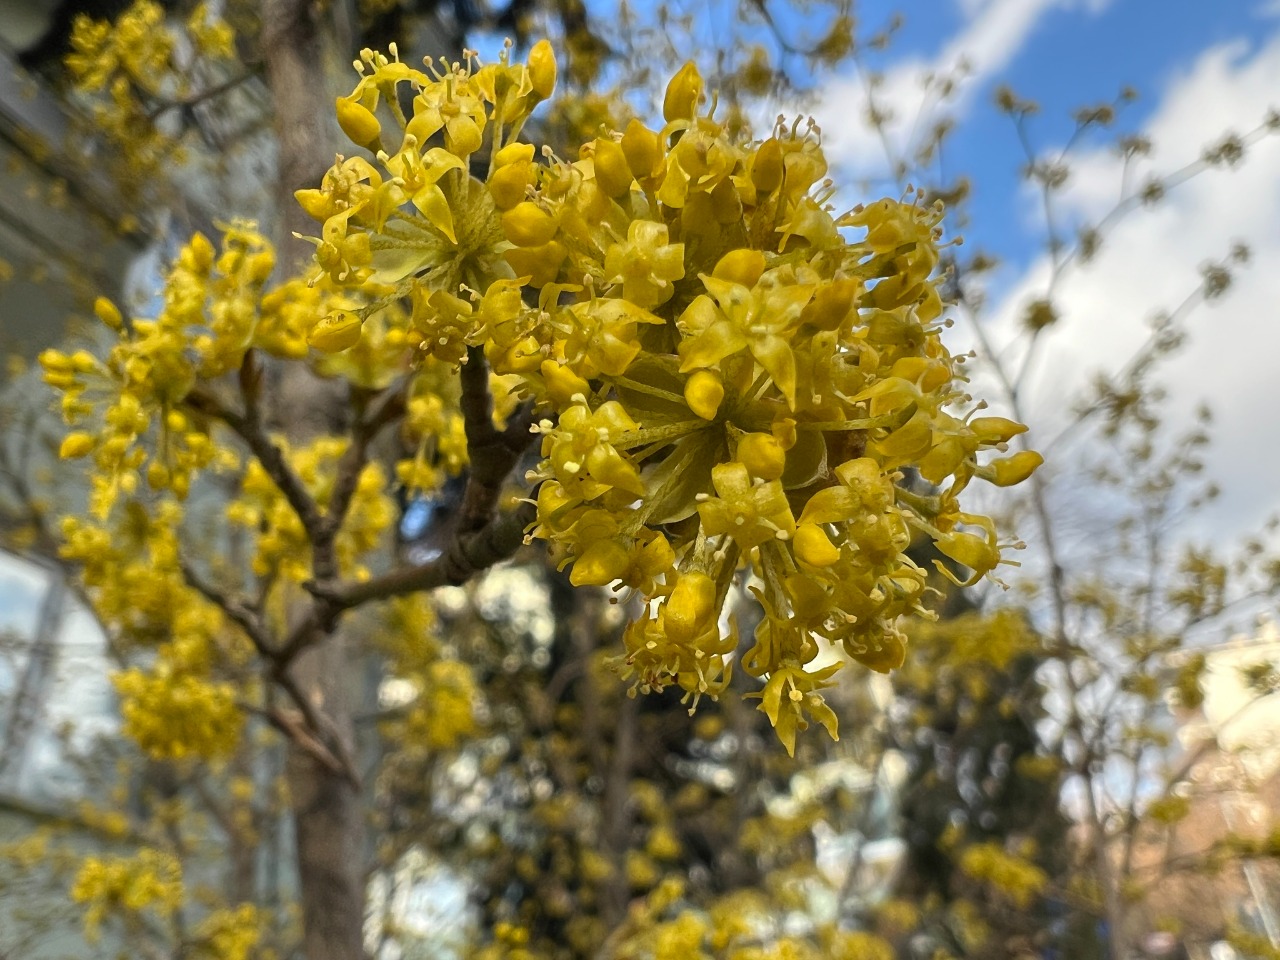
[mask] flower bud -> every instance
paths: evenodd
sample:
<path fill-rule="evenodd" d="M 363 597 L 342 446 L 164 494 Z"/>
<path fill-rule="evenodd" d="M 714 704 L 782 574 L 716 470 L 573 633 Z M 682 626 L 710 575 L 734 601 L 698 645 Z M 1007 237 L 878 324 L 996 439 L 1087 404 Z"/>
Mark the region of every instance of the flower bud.
<path fill-rule="evenodd" d="M 105 297 L 99 297 L 94 301 L 93 310 L 98 319 L 113 330 L 120 330 L 123 325 L 123 317 L 117 306 L 109 299 Z"/>
<path fill-rule="evenodd" d="M 212 266 L 215 256 L 215 250 L 211 242 L 200 232 L 193 234 L 187 248 L 190 252 L 192 266 L 198 273 L 207 273 Z"/>
<path fill-rule="evenodd" d="M 716 582 L 704 573 L 694 571 L 681 574 L 665 606 L 664 624 L 670 638 L 677 641 L 693 639 L 705 630 L 714 613 L 716 594 Z"/>
<path fill-rule="evenodd" d="M 969 427 L 983 444 L 990 445 L 1006 442 L 1014 437 L 1027 431 L 1026 425 L 1001 417 L 980 417 L 969 421 Z"/>
<path fill-rule="evenodd" d="M 987 465 L 991 475 L 984 474 L 993 484 L 1003 487 L 1015 485 L 1024 481 L 1044 462 L 1041 455 L 1034 451 L 1022 451 L 1009 457 L 995 460 Z"/>
<path fill-rule="evenodd" d="M 942 554 L 971 569 L 976 577 L 983 575 L 994 569 L 1000 558 L 998 549 L 987 539 L 966 532 L 954 531 L 935 542 Z"/>
<path fill-rule="evenodd" d="M 760 251 L 749 249 L 736 249 L 727 253 L 718 261 L 712 273 L 715 278 L 739 284 L 749 288 L 754 286 L 764 271 L 766 265 L 764 255 Z"/>
<path fill-rule="evenodd" d="M 692 62 L 687 62 L 673 78 L 667 88 L 664 99 L 663 110 L 664 119 L 668 122 L 681 119 L 692 119 L 698 102 L 702 93 L 703 81 L 696 67 Z"/>
<path fill-rule="evenodd" d="M 380 137 L 381 125 L 374 113 L 353 97 L 337 97 L 336 102 L 336 112 L 339 125 L 350 140 L 358 145 L 374 151 L 381 148 Z"/>
<path fill-rule="evenodd" d="M 348 349 L 356 344 L 360 339 L 362 331 L 362 319 L 355 313 L 339 310 L 324 317 L 312 330 L 308 337 L 308 343 L 317 350 L 324 353 L 337 353 Z"/>
<path fill-rule="evenodd" d="M 751 170 L 752 181 L 757 190 L 764 194 L 770 194 L 782 184 L 784 169 L 783 154 L 779 141 L 775 138 L 770 138 L 763 143 L 757 152 Z"/>
<path fill-rule="evenodd" d="M 629 190 L 633 181 L 633 176 L 624 150 L 621 144 L 611 139 L 600 138 L 595 141 L 594 162 L 596 181 L 601 191 L 611 198 L 619 196 Z"/>
<path fill-rule="evenodd" d="M 621 145 L 634 178 L 641 181 L 651 178 L 655 173 L 662 156 L 662 151 L 659 135 L 646 127 L 638 120 L 633 118 L 628 124 L 621 141 Z"/>
<path fill-rule="evenodd" d="M 820 526 L 816 524 L 806 523 L 798 526 L 793 542 L 793 547 L 796 558 L 802 563 L 815 568 L 829 568 L 840 560 L 840 550 L 833 544 Z"/>
<path fill-rule="evenodd" d="M 715 372 L 708 370 L 697 370 L 686 383 L 684 390 L 685 399 L 692 412 L 701 418 L 707 420 L 714 420 L 724 396 L 724 388 L 719 376 Z"/>
<path fill-rule="evenodd" d="M 519 246 L 537 246 L 548 243 L 555 235 L 558 225 L 554 217 L 540 205 L 531 201 L 522 201 L 502 215 L 502 224 L 508 240 Z"/>
<path fill-rule="evenodd" d="M 67 435 L 62 442 L 59 451 L 59 458 L 64 459 L 75 459 L 86 455 L 92 451 L 96 445 L 96 439 L 90 434 L 83 432 L 74 432 Z"/>
<path fill-rule="evenodd" d="M 570 582 L 576 586 L 591 585 L 604 586 L 620 578 L 626 571 L 630 563 L 629 553 L 623 546 L 613 540 L 600 540 L 590 545 L 576 561 L 570 573 Z"/>
<path fill-rule="evenodd" d="M 781 477 L 785 467 L 786 457 L 782 446 L 773 435 L 762 433 L 749 433 L 739 438 L 737 444 L 736 459 L 745 465 L 752 476 L 767 480 L 775 480 Z"/>
<path fill-rule="evenodd" d="M 548 99 L 554 91 L 557 78 L 557 66 L 553 48 L 548 40 L 542 39 L 531 49 L 528 60 L 528 69 L 533 91 L 540 99 Z"/>

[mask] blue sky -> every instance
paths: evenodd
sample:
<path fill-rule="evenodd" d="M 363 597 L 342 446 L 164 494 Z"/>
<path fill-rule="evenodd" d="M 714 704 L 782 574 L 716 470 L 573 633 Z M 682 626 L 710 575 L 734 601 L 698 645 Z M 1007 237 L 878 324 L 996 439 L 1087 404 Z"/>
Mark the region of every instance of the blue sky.
<path fill-rule="evenodd" d="M 955 171 L 971 172 L 980 191 L 981 213 L 968 233 L 988 248 L 1016 264 L 1035 237 L 1026 218 L 1023 199 L 1007 185 L 1024 160 L 1011 121 L 992 104 L 993 89 L 1004 83 L 1041 106 L 1030 127 L 1037 143 L 1047 146 L 1062 143 L 1073 131 L 1072 111 L 1080 106 L 1112 100 L 1124 86 L 1138 90 L 1139 99 L 1124 109 L 1115 129 L 1139 130 L 1157 108 L 1164 87 L 1207 49 L 1228 42 L 1242 42 L 1251 56 L 1277 28 L 1280 18 L 1265 15 L 1263 2 L 1238 0 L 1208 4 L 1186 0 L 1120 0 L 1056 3 L 1020 0 L 1004 4 L 947 0 L 909 0 L 904 6 L 905 24 L 879 65 L 889 68 L 911 57 L 932 62 L 974 19 L 964 8 L 978 12 L 1000 6 L 1043 9 L 1009 57 L 1007 65 L 976 81 L 965 118 L 948 151 L 948 166 Z M 880 22 L 891 4 L 862 4 L 863 16 L 868 23 Z M 1085 144 L 1104 142 L 1099 135 L 1085 139 Z"/>
<path fill-rule="evenodd" d="M 1016 176 L 1025 159 L 1011 122 L 991 102 L 995 87 L 1004 83 L 1042 108 L 1029 122 L 1033 143 L 1044 153 L 1057 150 L 1073 130 L 1072 109 L 1111 100 L 1127 84 L 1140 98 L 1124 109 L 1114 130 L 1150 136 L 1156 147 L 1137 179 L 1183 166 L 1229 130 L 1240 134 L 1260 124 L 1269 106 L 1280 107 L 1280 1 L 1236 0 L 1211 4 L 1144 0 L 909 0 L 901 6 L 907 22 L 876 66 L 886 77 L 878 99 L 903 117 L 914 117 L 921 101 L 919 77 L 928 70 L 948 70 L 963 55 L 974 70 L 947 111 L 958 123 L 947 152 L 947 171 L 969 175 L 975 186 L 965 241 L 997 255 L 1003 264 L 987 283 L 986 327 L 998 344 L 1013 342 L 1021 309 L 1045 290 L 1048 277 L 1039 200 Z M 1280 256 L 1280 138 L 1272 135 L 1252 149 L 1239 169 L 1204 173 L 1151 209 L 1138 210 L 1111 233 L 1094 263 L 1068 274 L 1056 291 L 1061 319 L 1045 342 L 1026 402 L 1034 436 L 1051 436 L 1070 398 L 1096 370 L 1115 370 L 1145 338 L 1145 322 L 1155 311 L 1174 309 L 1197 284 L 1200 264 L 1223 256 L 1235 240 L 1248 242 L 1255 256 L 1224 299 L 1190 314 L 1187 345 L 1162 373 L 1172 424 L 1189 424 L 1191 409 L 1204 400 L 1219 414 L 1208 473 L 1224 488 L 1224 497 L 1185 530 L 1190 537 L 1218 539 L 1255 532 L 1280 506 L 1280 444 L 1263 440 L 1280 402 L 1273 369 L 1280 342 L 1274 307 L 1280 291 L 1272 266 Z M 815 109 L 838 180 L 863 179 L 873 192 L 886 191 L 884 149 L 856 119 L 865 108 L 864 86 L 850 73 L 829 80 Z M 1120 168 L 1106 132 L 1085 138 L 1073 152 L 1073 178 L 1061 195 L 1060 212 L 1067 221 L 1095 222 L 1110 209 L 1119 193 Z M 865 4 L 858 9 L 863 24 L 882 23 L 893 4 Z M 890 130 L 897 150 L 908 140 L 909 121 Z M 956 328 L 957 345 L 966 346 L 962 327 Z"/>

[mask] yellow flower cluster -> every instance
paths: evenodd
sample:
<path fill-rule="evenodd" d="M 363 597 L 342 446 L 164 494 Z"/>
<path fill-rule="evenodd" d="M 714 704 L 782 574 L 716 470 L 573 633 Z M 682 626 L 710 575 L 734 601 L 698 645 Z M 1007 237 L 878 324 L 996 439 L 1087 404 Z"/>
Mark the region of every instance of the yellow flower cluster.
<path fill-rule="evenodd" d="M 73 902 L 88 905 L 84 915 L 85 935 L 92 942 L 97 940 L 103 920 L 110 914 L 120 914 L 138 921 L 147 913 L 162 917 L 170 916 L 181 906 L 183 899 L 182 867 L 174 856 L 152 848 L 144 848 L 132 857 L 90 856 L 84 860 L 76 876 L 70 892 Z"/>
<path fill-rule="evenodd" d="M 534 46 L 527 65 L 432 64 L 427 73 L 368 50 L 362 54 L 360 83 L 336 105 L 343 131 L 374 158 L 339 158 L 319 189 L 299 192 L 302 206 L 323 225 L 316 258 L 328 280 L 367 299 L 369 306 L 330 319 L 351 329 L 391 299 L 409 300 L 426 350 L 441 360 L 458 361 L 468 346 L 482 346 L 495 372 L 512 378 L 545 412 L 534 535 L 550 540 L 576 585 L 621 585 L 642 595 L 646 613 L 626 631 L 621 671 L 641 692 L 679 684 L 693 700 L 725 690 L 737 632 L 721 626 L 724 601 L 741 564 L 758 574 L 764 617 L 742 667 L 767 682 L 758 697 L 789 751 L 812 716 L 835 734 L 835 718 L 819 694 L 836 668 L 810 669 L 823 643 L 837 644 L 852 658 L 883 672 L 903 662 L 902 616 L 921 613 L 926 576 L 904 553 L 915 535 L 925 535 L 974 582 L 1002 561 L 992 520 L 961 511 L 958 496 L 975 476 L 1005 486 L 1025 479 L 1041 461 L 1033 452 L 980 461 L 1026 428 L 1003 418 L 979 416 L 941 339 L 943 306 L 937 288 L 939 208 L 886 199 L 835 216 L 817 127 L 781 123 L 761 142 L 737 143 L 703 106 L 702 79 L 690 63 L 669 83 L 663 106 L 665 127 L 654 131 L 638 121 L 583 145 L 576 160 L 545 163 L 517 136 L 532 108 L 552 91 L 556 65 L 546 42 Z M 940 490 L 932 496 L 907 489 L 906 472 L 916 472 Z M 486 179 L 471 176 L 485 141 L 491 146 Z"/>
<path fill-rule="evenodd" d="M 224 757 L 237 747 L 243 720 L 232 685 L 211 680 L 216 670 L 244 664 L 253 650 L 247 638 L 230 629 L 222 613 L 186 584 L 179 562 L 180 505 L 170 500 L 155 504 L 151 512 L 132 501 L 108 523 L 100 524 L 69 516 L 62 521 L 63 557 L 80 565 L 86 592 L 98 617 L 123 647 L 141 646 L 156 649 L 156 657 L 146 672 L 136 667 L 115 675 L 114 682 L 121 699 L 125 733 L 153 758 Z"/>
<path fill-rule="evenodd" d="M 210 64 L 225 64 L 235 57 L 234 34 L 229 25 L 212 11 L 206 2 L 196 4 L 184 24 L 168 23 L 163 5 L 153 0 L 135 0 L 113 23 L 80 14 L 73 20 L 69 53 L 64 60 L 77 92 L 93 97 L 92 110 L 96 130 L 108 136 L 122 151 L 131 180 L 142 179 L 165 162 L 183 160 L 181 145 L 157 127 L 155 120 L 162 106 L 178 103 L 193 94 L 188 81 L 197 72 L 190 69 L 190 57 L 193 52 Z"/>
<path fill-rule="evenodd" d="M 194 473 L 211 465 L 231 466 L 235 460 L 217 448 L 200 421 L 178 407 L 199 376 L 215 377 L 237 366 L 251 346 L 296 357 L 298 343 L 304 356 L 306 327 L 289 336 L 298 319 L 281 297 L 262 298 L 262 289 L 274 266 L 274 255 L 265 239 L 247 224 L 226 229 L 221 254 L 199 233 L 181 251 L 165 282 L 162 307 L 155 318 L 126 321 L 118 307 L 103 297 L 94 304 L 97 317 L 119 337 L 103 362 L 83 350 L 70 355 L 51 349 L 40 355 L 45 382 L 63 392 L 62 414 L 71 426 L 88 422 L 94 428 L 69 433 L 60 453 L 65 459 L 92 455 L 94 467 L 89 511 L 101 519 L 108 515 L 118 496 L 135 494 L 144 475 L 149 486 L 186 498 Z M 154 434 L 151 452 L 139 441 Z"/>
<path fill-rule="evenodd" d="M 299 517 L 257 459 L 249 461 L 244 473 L 239 496 L 227 506 L 226 514 L 230 523 L 245 527 L 254 541 L 253 572 L 260 577 L 279 577 L 299 583 L 312 577 L 310 541 Z M 340 569 L 348 575 L 364 579 L 369 573 L 358 560 L 381 544 L 384 532 L 395 522 L 395 505 L 386 492 L 387 478 L 380 464 L 370 462 L 362 469 L 335 547 Z M 350 442 L 345 438 L 323 437 L 295 451 L 280 437 L 275 441 L 317 505 L 324 510 L 329 504 L 339 461 Z"/>
<path fill-rule="evenodd" d="M 112 681 L 120 697 L 125 733 L 154 759 L 181 760 L 193 757 L 209 759 L 231 755 L 239 743 L 245 717 L 236 702 L 235 687 L 231 683 L 214 682 L 192 674 L 174 674 L 164 661 L 150 672 L 134 668 L 116 674 Z"/>
<path fill-rule="evenodd" d="M 998 844 L 989 842 L 972 844 L 964 849 L 959 858 L 960 869 L 968 876 L 987 885 L 994 891 L 1007 898 L 1020 909 L 1026 909 L 1034 899 L 1042 893 L 1049 881 L 1043 870 L 1027 859 L 1007 852 Z"/>
<path fill-rule="evenodd" d="M 479 689 L 470 667 L 465 663 L 444 655 L 434 640 L 436 622 L 429 603 L 420 594 L 394 599 L 384 613 L 386 630 L 381 632 L 381 647 L 387 658 L 387 674 L 412 685 L 415 694 L 405 713 L 385 722 L 383 730 L 405 749 L 437 751 L 452 749 L 477 732 L 476 707 L 480 699 Z"/>
<path fill-rule="evenodd" d="M 254 905 L 245 903 L 233 909 L 225 908 L 213 911 L 195 927 L 193 955 L 202 960 L 251 960 L 262 937 L 262 929 L 265 918 L 262 912 Z"/>

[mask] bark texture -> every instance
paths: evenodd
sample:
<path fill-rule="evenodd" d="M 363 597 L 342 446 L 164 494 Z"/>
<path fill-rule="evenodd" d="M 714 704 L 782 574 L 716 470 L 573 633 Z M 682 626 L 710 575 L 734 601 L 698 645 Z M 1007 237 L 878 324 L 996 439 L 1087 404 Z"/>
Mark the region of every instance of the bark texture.
<path fill-rule="evenodd" d="M 303 749 L 296 741 L 290 743 L 287 770 L 296 834 L 297 871 L 303 919 L 303 950 L 306 960 L 364 960 L 363 929 L 365 894 L 366 829 L 360 785 L 349 774 L 322 762 L 315 752 Z M 313 251 L 309 245 L 294 238 L 294 233 L 315 234 L 318 228 L 294 201 L 294 191 L 317 184 L 332 160 L 331 124 L 332 104 L 324 75 L 325 52 L 315 5 L 301 0 L 265 0 L 262 6 L 262 44 L 266 76 L 273 96 L 279 149 L 276 198 L 281 230 L 276 242 L 283 268 L 305 263 Z M 344 638 L 341 631 L 328 633 L 285 668 L 325 728 L 326 747 L 335 755 L 355 755 Z M 288 382 L 279 384 L 287 398 L 284 405 L 296 410 L 309 384 Z M 333 426 L 325 423 L 289 423 L 303 434 Z M 303 403 L 301 409 L 316 409 L 315 404 Z"/>

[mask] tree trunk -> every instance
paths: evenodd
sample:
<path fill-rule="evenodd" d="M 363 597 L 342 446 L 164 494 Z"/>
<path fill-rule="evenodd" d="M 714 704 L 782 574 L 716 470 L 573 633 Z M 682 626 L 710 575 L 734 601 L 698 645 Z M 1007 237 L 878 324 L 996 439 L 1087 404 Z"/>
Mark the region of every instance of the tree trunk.
<path fill-rule="evenodd" d="M 262 7 L 262 50 L 267 81 L 272 94 L 278 149 L 276 203 L 280 230 L 276 238 L 282 264 L 287 270 L 309 259 L 314 250 L 308 243 L 294 238 L 294 234 L 317 235 L 319 227 L 299 206 L 292 195 L 298 189 L 317 186 L 333 158 L 335 124 L 333 103 L 325 82 L 325 52 L 318 28 L 311 15 L 312 5 L 304 0 L 264 0 Z"/>
<path fill-rule="evenodd" d="M 286 770 L 295 825 L 298 880 L 302 910 L 304 955 L 307 960 L 362 960 L 365 893 L 366 828 L 360 787 L 291 742 Z M 304 654 L 293 668 L 296 680 L 316 710 L 332 721 L 349 757 L 353 755 L 354 732 L 347 685 L 351 678 L 341 634 L 334 634 Z"/>

